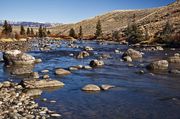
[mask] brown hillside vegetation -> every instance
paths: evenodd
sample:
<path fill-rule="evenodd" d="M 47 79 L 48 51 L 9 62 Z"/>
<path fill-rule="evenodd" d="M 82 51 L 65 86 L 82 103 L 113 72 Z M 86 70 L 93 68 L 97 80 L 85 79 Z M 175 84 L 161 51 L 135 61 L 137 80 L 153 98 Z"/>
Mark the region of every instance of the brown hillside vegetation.
<path fill-rule="evenodd" d="M 179 19 L 180 21 L 180 4 L 176 2 L 175 3 L 169 4 L 169 5 L 158 8 L 147 9 L 141 10 L 116 10 L 103 15 L 97 16 L 91 19 L 84 20 L 78 23 L 72 24 L 68 24 L 62 25 L 52 28 L 52 31 L 56 33 L 68 34 L 69 30 L 72 28 L 74 28 L 77 33 L 79 31 L 79 27 L 82 26 L 84 35 L 85 34 L 94 34 L 95 30 L 95 27 L 98 20 L 101 20 L 102 25 L 102 29 L 104 33 L 110 33 L 113 31 L 120 30 L 120 31 L 127 27 L 128 23 L 131 22 L 132 18 L 135 13 L 136 17 L 136 23 L 141 26 L 145 26 L 148 28 L 148 32 L 152 35 L 156 33 L 157 32 L 162 30 L 168 18 L 170 21 L 172 25 L 173 23 L 173 28 L 177 31 L 175 32 L 179 32 L 180 24 Z"/>

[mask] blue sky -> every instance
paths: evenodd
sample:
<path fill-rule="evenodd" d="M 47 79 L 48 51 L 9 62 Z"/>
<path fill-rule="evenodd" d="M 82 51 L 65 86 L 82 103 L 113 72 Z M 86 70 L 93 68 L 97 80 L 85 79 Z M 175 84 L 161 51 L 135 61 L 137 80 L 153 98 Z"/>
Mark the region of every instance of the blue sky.
<path fill-rule="evenodd" d="M 101 14 L 105 13 L 109 11 L 120 9 L 120 10 L 129 9 L 142 9 L 147 8 L 158 7 L 166 5 L 176 0 L 0 0 L 0 20 L 5 20 L 5 19 L 13 21 L 30 21 L 45 22 L 49 22 L 54 23 L 52 22 L 61 23 L 72 23 L 80 21 Z"/>

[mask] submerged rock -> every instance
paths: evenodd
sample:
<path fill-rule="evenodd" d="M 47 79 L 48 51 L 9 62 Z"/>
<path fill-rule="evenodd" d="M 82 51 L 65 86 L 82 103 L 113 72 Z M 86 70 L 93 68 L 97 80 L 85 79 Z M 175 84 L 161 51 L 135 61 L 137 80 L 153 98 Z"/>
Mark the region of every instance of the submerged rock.
<path fill-rule="evenodd" d="M 103 64 L 105 63 L 101 60 L 92 60 L 89 65 L 92 67 L 97 67 L 105 65 Z"/>
<path fill-rule="evenodd" d="M 63 69 L 56 69 L 55 72 L 56 75 L 67 75 L 71 74 L 71 72 L 67 70 Z"/>
<path fill-rule="evenodd" d="M 86 51 L 93 51 L 94 49 L 93 48 L 89 46 L 85 46 L 84 49 Z"/>
<path fill-rule="evenodd" d="M 90 56 L 88 55 L 90 54 L 86 51 L 83 51 L 79 53 L 77 57 L 78 59 L 82 59 L 82 58 Z"/>
<path fill-rule="evenodd" d="M 154 70 L 159 70 L 168 69 L 169 64 L 167 60 L 159 60 L 161 61 L 157 61 L 153 62 L 147 66 L 147 69 Z"/>
<path fill-rule="evenodd" d="M 25 91 L 26 94 L 31 97 L 36 96 L 40 96 L 41 95 L 43 91 L 39 89 L 29 89 Z"/>
<path fill-rule="evenodd" d="M 28 89 L 36 89 L 41 88 L 56 87 L 60 87 L 64 86 L 64 83 L 57 80 L 23 80 L 23 82 L 22 80 L 20 84 L 24 87 Z"/>
<path fill-rule="evenodd" d="M 89 84 L 85 86 L 81 89 L 84 91 L 100 91 L 101 90 L 99 86 L 93 84 Z"/>
<path fill-rule="evenodd" d="M 9 50 L 11 51 L 7 51 L 3 53 L 3 58 L 5 62 L 5 64 L 10 65 L 30 65 L 35 63 L 35 58 L 32 56 L 28 54 L 24 53 L 19 50 Z"/>
<path fill-rule="evenodd" d="M 100 86 L 102 90 L 109 90 L 110 88 L 114 88 L 116 86 L 112 85 L 105 84 Z"/>
<path fill-rule="evenodd" d="M 122 56 L 122 58 L 126 57 L 127 56 L 131 57 L 133 59 L 137 59 L 142 58 L 142 56 L 141 52 L 135 50 L 130 48 L 131 49 L 129 49 L 125 52 L 124 53 Z"/>

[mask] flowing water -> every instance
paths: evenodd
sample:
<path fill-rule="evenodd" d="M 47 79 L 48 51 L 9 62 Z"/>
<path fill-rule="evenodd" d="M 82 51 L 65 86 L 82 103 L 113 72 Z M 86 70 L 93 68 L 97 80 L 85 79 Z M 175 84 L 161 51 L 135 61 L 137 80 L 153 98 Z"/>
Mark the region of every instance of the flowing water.
<path fill-rule="evenodd" d="M 152 72 L 146 70 L 145 66 L 152 61 L 159 59 L 165 59 L 175 53 L 180 52 L 178 48 L 175 51 L 168 49 L 161 51 L 144 52 L 143 59 L 136 61 L 132 62 L 133 66 L 129 66 L 129 64 L 120 60 L 122 54 L 113 52 L 115 49 L 119 49 L 120 51 L 124 51 L 129 47 L 112 42 L 104 42 L 103 44 L 96 41 L 79 41 L 75 43 L 77 45 L 81 47 L 86 46 L 90 46 L 94 48 L 94 51 L 91 51 L 89 57 L 82 59 L 77 59 L 69 55 L 72 54 L 76 55 L 83 49 L 79 48 L 68 48 L 68 42 L 64 41 L 61 41 L 62 43 L 61 47 L 57 48 L 54 47 L 54 49 L 50 51 L 39 51 L 37 47 L 33 46 L 36 47 L 31 51 L 29 53 L 37 58 L 41 58 L 43 61 L 42 63 L 36 64 L 33 70 L 39 72 L 44 69 L 48 69 L 50 77 L 53 79 L 59 80 L 65 83 L 65 87 L 58 89 L 50 89 L 44 90 L 43 94 L 38 98 L 36 100 L 40 106 L 47 106 L 51 110 L 53 110 L 61 114 L 63 119 L 180 119 L 180 74 L 170 74 L 166 71 Z M 102 60 L 106 63 L 103 67 L 97 68 L 90 70 L 83 70 L 73 71 L 71 75 L 61 77 L 54 74 L 54 69 L 59 67 L 67 69 L 68 67 L 76 65 L 88 65 L 92 59 L 96 59 L 103 54 L 109 54 L 112 58 L 104 59 Z M 98 84 L 96 85 L 109 84 L 114 85 L 117 87 L 106 91 L 102 91 L 93 93 L 89 93 L 81 91 L 81 88 L 87 84 Z M 21 76 L 13 75 L 9 74 L 9 71 L 5 68 L 3 63 L 0 63 L 0 80 L 12 80 L 17 82 L 27 76 Z M 175 65 L 171 65 L 171 68 L 175 68 L 180 69 L 180 66 Z M 136 73 L 140 70 L 144 70 L 144 74 Z M 49 103 L 50 100 L 55 100 L 55 103 Z M 49 101 L 41 101 L 44 97 Z"/>

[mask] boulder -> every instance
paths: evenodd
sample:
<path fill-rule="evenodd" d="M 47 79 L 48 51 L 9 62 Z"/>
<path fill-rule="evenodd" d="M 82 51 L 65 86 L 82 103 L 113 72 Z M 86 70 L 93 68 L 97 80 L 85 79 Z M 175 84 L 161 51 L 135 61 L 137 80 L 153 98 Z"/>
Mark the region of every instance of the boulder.
<path fill-rule="evenodd" d="M 9 67 L 6 67 L 7 70 L 10 74 L 17 75 L 29 74 L 33 72 L 34 65 L 12 65 L 14 66 L 10 65 Z"/>
<path fill-rule="evenodd" d="M 133 59 L 137 59 L 142 58 L 142 56 L 141 52 L 135 50 L 130 48 L 131 49 L 129 49 L 125 52 L 124 53 L 122 56 L 122 58 L 126 57 L 127 56 L 131 57 Z"/>
<path fill-rule="evenodd" d="M 83 51 L 79 53 L 77 57 L 78 59 L 82 59 L 82 58 L 90 56 L 88 55 L 90 54 L 86 51 Z"/>
<path fill-rule="evenodd" d="M 97 67 L 105 65 L 103 64 L 105 63 L 101 60 L 92 60 L 89 65 L 92 67 Z"/>
<path fill-rule="evenodd" d="M 25 91 L 26 95 L 30 96 L 31 97 L 36 96 L 40 96 L 41 95 L 43 91 L 39 89 L 29 89 Z"/>
<path fill-rule="evenodd" d="M 169 73 L 176 74 L 180 74 L 180 70 L 172 69 L 174 70 L 170 70 Z"/>
<path fill-rule="evenodd" d="M 63 69 L 59 69 L 61 68 L 55 70 L 55 72 L 56 75 L 67 75 L 71 74 L 71 72 L 67 70 Z"/>
<path fill-rule="evenodd" d="M 105 84 L 100 86 L 102 90 L 109 90 L 110 88 L 114 88 L 116 86 L 112 85 L 109 85 Z"/>
<path fill-rule="evenodd" d="M 159 60 L 161 61 L 157 61 L 153 62 L 147 66 L 147 69 L 154 70 L 159 70 L 168 69 L 169 64 L 167 60 Z"/>
<path fill-rule="evenodd" d="M 84 91 L 100 91 L 101 90 L 99 86 L 93 84 L 89 84 L 85 86 L 81 89 Z"/>
<path fill-rule="evenodd" d="M 177 52 L 174 56 L 168 58 L 168 61 L 171 63 L 180 63 L 180 56 Z"/>
<path fill-rule="evenodd" d="M 21 85 L 26 88 L 29 89 L 36 89 L 43 88 L 56 87 L 60 87 L 64 86 L 64 83 L 57 80 L 23 80 L 20 82 L 20 86 Z"/>
<path fill-rule="evenodd" d="M 5 62 L 5 64 L 10 65 L 28 65 L 36 63 L 35 62 L 35 58 L 32 56 L 28 54 L 24 53 L 19 50 L 8 50 L 10 51 L 5 51 L 3 54 L 3 58 Z"/>
<path fill-rule="evenodd" d="M 129 56 L 125 56 L 124 58 L 123 56 L 123 60 L 127 62 L 132 62 L 132 58 Z"/>

